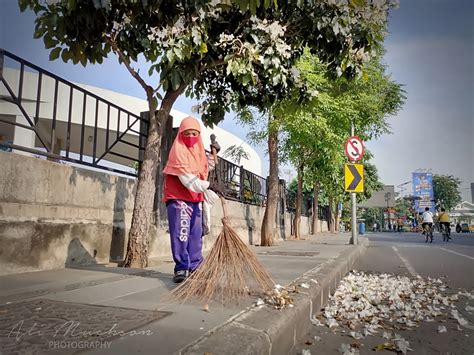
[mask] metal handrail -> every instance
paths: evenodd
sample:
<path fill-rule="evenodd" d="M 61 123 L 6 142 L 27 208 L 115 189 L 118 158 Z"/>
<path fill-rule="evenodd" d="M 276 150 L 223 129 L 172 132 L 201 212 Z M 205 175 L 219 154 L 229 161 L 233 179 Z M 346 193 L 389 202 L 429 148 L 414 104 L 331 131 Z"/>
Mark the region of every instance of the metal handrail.
<path fill-rule="evenodd" d="M 117 172 L 128 175 L 136 176 L 136 173 L 130 173 L 131 165 L 142 162 L 143 153 L 145 149 L 148 126 L 148 120 L 123 108 L 116 104 L 101 97 L 94 93 L 56 75 L 10 52 L 0 48 L 0 80 L 9 95 L 0 97 L 0 100 L 16 105 L 25 119 L 27 124 L 2 119 L 3 123 L 11 124 L 34 132 L 41 148 L 15 145 L 14 149 L 35 153 L 56 159 L 94 167 L 100 169 Z M 45 78 L 52 79 L 54 83 L 54 91 L 52 103 L 53 110 L 50 125 L 47 129 L 38 124 L 41 118 L 40 112 L 43 83 Z M 67 120 L 61 120 L 66 126 L 65 143 L 65 147 L 56 147 L 58 116 L 58 97 L 60 84 L 65 87 L 63 92 L 70 94 L 64 116 Z M 25 76 L 25 67 L 38 73 L 35 99 L 29 100 L 24 100 L 23 95 Z M 18 90 L 15 94 L 5 75 L 5 57 L 20 65 L 19 73 Z M 82 100 L 82 103 L 75 102 L 77 107 L 82 108 L 81 122 L 73 124 L 79 126 L 77 134 L 73 137 L 73 125 L 72 119 L 73 111 L 73 98 Z M 119 162 L 128 168 L 112 168 L 101 162 L 108 156 L 117 157 Z M 105 106 L 107 114 L 106 128 L 99 128 L 99 108 Z M 87 111 L 91 100 L 95 107 L 92 116 L 93 125 L 86 125 Z M 113 130 L 110 124 L 112 107 L 116 113 L 117 128 Z M 89 145 L 85 142 L 86 129 L 93 129 L 93 138 Z M 79 146 L 75 151 L 71 150 L 71 140 L 77 136 L 80 136 Z M 34 116 L 28 112 L 25 104 L 34 104 Z M 138 144 L 125 140 L 127 133 L 138 140 Z M 105 146 L 97 141 L 98 134 L 105 135 Z M 92 158 L 92 163 L 85 159 L 86 147 L 90 151 L 88 155 Z M 73 152 L 79 154 L 79 160 L 70 156 Z M 138 124 L 141 130 L 131 128 Z M 128 153 L 117 151 L 120 147 Z M 111 139 L 111 133 L 115 133 L 115 138 Z M 2 146 L 13 148 L 6 143 Z M 66 155 L 60 154 L 62 149 Z"/>

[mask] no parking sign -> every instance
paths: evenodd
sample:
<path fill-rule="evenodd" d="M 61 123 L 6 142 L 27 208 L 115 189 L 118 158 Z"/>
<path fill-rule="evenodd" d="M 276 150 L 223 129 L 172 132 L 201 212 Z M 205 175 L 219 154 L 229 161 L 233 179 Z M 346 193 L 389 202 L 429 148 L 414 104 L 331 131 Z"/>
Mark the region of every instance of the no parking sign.
<path fill-rule="evenodd" d="M 345 146 L 345 152 L 348 159 L 352 161 L 356 161 L 361 160 L 363 156 L 365 151 L 364 146 L 362 141 L 359 137 L 355 136 L 352 136 L 346 141 Z"/>

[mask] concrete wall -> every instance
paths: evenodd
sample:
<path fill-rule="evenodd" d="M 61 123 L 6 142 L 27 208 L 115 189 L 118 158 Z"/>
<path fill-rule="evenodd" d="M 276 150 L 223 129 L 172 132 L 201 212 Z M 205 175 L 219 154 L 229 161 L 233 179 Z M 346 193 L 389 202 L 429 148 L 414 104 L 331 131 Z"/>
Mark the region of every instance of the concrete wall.
<path fill-rule="evenodd" d="M 134 199 L 135 180 L 60 164 L 40 159 L 0 151 L 0 274 L 5 274 L 52 269 L 95 263 L 105 263 L 121 260 L 124 256 L 131 219 Z M 260 244 L 260 228 L 264 212 L 264 208 L 227 201 L 232 226 L 247 244 Z M 159 223 L 160 227 L 153 227 L 151 232 L 150 257 L 170 256 L 169 236 L 166 230 L 166 223 Z M 213 208 L 211 234 L 204 237 L 204 248 L 209 250 L 221 229 L 222 210 L 220 205 Z M 275 231 L 280 238 L 287 238 L 291 231 L 291 218 L 288 213 L 285 217 L 285 225 Z M 307 217 L 302 217 L 302 234 L 308 234 L 310 223 Z"/>
<path fill-rule="evenodd" d="M 0 273 L 8 273 L 60 268 L 65 266 L 95 262 L 103 263 L 122 255 L 125 244 L 125 229 L 130 223 L 133 204 L 134 180 L 64 165 L 40 159 L 0 151 Z"/>

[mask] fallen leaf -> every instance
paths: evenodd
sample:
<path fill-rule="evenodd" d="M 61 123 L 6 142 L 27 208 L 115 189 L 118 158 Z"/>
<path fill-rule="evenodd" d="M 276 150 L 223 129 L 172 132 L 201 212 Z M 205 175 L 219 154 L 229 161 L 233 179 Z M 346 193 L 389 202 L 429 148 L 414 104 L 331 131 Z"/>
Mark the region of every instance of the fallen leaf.
<path fill-rule="evenodd" d="M 352 331 L 352 332 L 349 333 L 349 335 L 355 339 L 359 339 L 363 338 L 363 335 L 361 333 Z"/>
<path fill-rule="evenodd" d="M 396 345 L 392 343 L 387 342 L 387 343 L 380 344 L 375 346 L 373 349 L 375 351 L 383 351 L 381 350 L 395 351 L 395 353 L 398 349 Z"/>
<path fill-rule="evenodd" d="M 325 324 L 321 323 L 321 321 L 319 319 L 314 316 L 310 318 L 311 323 L 316 326 L 322 326 Z"/>

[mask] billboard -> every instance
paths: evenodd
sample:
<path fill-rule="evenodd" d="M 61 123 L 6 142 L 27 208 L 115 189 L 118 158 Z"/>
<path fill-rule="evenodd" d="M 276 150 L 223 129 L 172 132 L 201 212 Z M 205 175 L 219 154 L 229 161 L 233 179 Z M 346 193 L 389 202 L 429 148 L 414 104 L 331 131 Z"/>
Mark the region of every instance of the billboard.
<path fill-rule="evenodd" d="M 413 194 L 415 198 L 415 208 L 416 212 L 423 212 L 425 209 L 425 207 L 429 207 L 432 212 L 434 212 L 434 206 L 433 179 L 433 175 L 430 173 L 412 173 L 413 190 Z"/>

